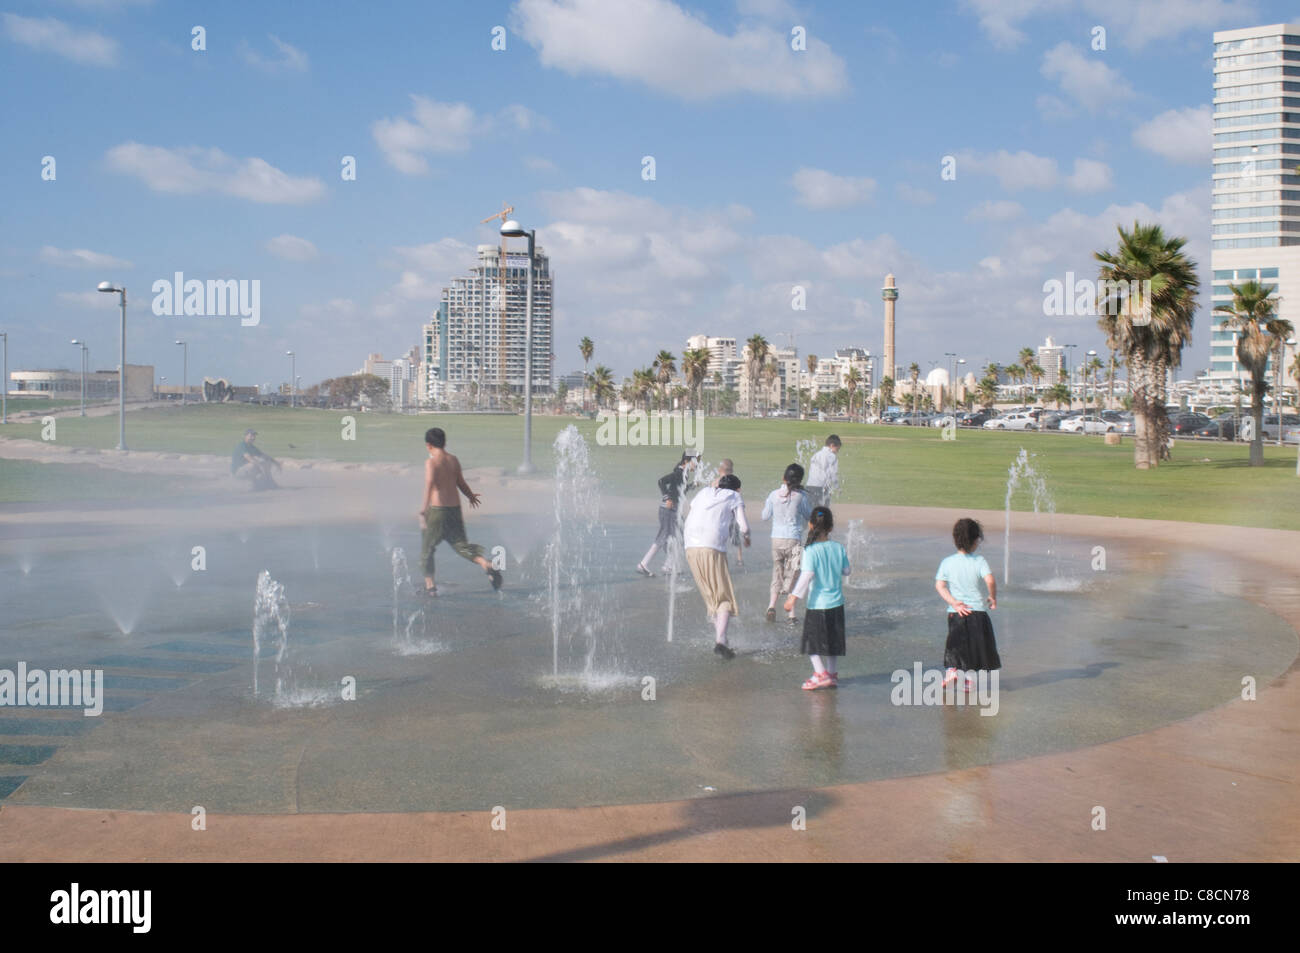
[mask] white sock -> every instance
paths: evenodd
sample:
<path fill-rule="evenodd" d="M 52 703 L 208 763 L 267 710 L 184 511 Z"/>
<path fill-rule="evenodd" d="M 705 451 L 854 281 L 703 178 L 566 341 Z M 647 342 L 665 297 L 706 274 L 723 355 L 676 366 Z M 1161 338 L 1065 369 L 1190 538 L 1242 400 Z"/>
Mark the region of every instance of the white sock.
<path fill-rule="evenodd" d="M 821 656 L 814 654 L 809 656 L 812 665 L 815 673 L 820 675 L 826 673 L 826 668 L 821 657 Z"/>
<path fill-rule="evenodd" d="M 715 626 L 715 641 L 719 644 L 726 645 L 726 631 L 730 615 L 730 609 L 719 609 L 716 614 L 714 622 Z"/>
<path fill-rule="evenodd" d="M 644 568 L 649 568 L 648 564 L 658 550 L 658 544 L 652 544 L 639 565 Z"/>

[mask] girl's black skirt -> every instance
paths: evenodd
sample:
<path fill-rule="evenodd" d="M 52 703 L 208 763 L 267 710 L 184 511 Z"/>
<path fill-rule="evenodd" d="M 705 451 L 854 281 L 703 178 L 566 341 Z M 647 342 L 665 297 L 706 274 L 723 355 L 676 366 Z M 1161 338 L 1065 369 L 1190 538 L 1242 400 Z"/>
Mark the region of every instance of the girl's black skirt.
<path fill-rule="evenodd" d="M 989 615 L 984 611 L 972 611 L 968 616 L 962 616 L 956 612 L 948 613 L 948 633 L 944 657 L 944 666 L 965 671 L 1000 669 L 1001 664 Z"/>
<path fill-rule="evenodd" d="M 805 610 L 803 633 L 801 643 L 801 653 L 810 655 L 842 656 L 846 654 L 846 631 L 844 605 L 822 610 L 810 609 Z"/>

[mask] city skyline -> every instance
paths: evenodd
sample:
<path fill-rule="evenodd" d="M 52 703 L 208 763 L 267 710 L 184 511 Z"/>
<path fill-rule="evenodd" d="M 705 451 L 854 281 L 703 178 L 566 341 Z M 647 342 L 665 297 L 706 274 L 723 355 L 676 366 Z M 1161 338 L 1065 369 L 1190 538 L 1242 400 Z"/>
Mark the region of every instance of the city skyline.
<path fill-rule="evenodd" d="M 74 362 L 67 339 L 85 339 L 100 357 L 114 352 L 113 305 L 93 287 L 108 278 L 129 288 L 128 359 L 174 378 L 175 337 L 190 339 L 190 380 L 219 375 L 241 384 L 284 381 L 283 351 L 295 349 L 304 385 L 351 372 L 360 354 L 406 354 L 434 313 L 443 288 L 473 265 L 477 245 L 497 243 L 496 223 L 479 223 L 506 199 L 550 254 L 558 285 L 554 321 L 555 373 L 579 366 L 577 342 L 588 335 L 618 380 L 693 334 L 796 336 L 800 356 L 848 345 L 882 349 L 882 276 L 898 276 L 898 364 L 959 352 L 976 368 L 1046 339 L 1102 349 L 1093 317 L 1043 315 L 1044 282 L 1096 274 L 1091 252 L 1116 246 L 1115 226 L 1139 218 L 1186 237 L 1203 276 L 1196 332 L 1180 378 L 1209 366 L 1212 32 L 1286 20 L 1274 3 L 1177 3 L 1161 18 L 1102 2 L 1022 4 L 1010 13 L 989 0 L 877 16 L 844 4 L 629 2 L 619 13 L 587 0 L 527 0 L 433 13 L 409 4 L 388 32 L 236 2 L 183 23 L 161 4 L 107 2 L 98 6 L 18 4 L 0 22 L 8 78 L 44 95 L 17 99 L 7 123 L 12 206 L 0 257 L 8 292 L 11 367 L 65 367 Z M 200 279 L 260 280 L 262 320 L 253 328 L 222 317 L 153 315 L 151 283 L 177 272 Z M 663 49 L 700 48 L 689 70 L 663 71 Z M 417 35 L 437 36 L 438 75 L 428 69 Z M 55 178 L 42 179 L 45 156 L 56 160 Z M 982 87 L 958 82 L 968 71 L 985 79 Z M 500 24 L 506 49 L 492 49 Z"/>

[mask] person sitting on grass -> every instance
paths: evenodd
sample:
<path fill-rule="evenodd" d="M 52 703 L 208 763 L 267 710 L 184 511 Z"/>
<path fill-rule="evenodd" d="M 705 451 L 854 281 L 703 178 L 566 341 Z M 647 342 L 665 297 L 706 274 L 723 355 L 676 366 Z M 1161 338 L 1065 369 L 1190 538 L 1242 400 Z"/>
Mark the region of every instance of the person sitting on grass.
<path fill-rule="evenodd" d="M 231 472 L 236 479 L 250 480 L 251 489 L 258 490 L 277 487 L 271 476 L 271 468 L 282 469 L 280 462 L 271 457 L 254 445 L 258 433 L 251 428 L 245 431 L 243 438 L 232 453 Z"/>

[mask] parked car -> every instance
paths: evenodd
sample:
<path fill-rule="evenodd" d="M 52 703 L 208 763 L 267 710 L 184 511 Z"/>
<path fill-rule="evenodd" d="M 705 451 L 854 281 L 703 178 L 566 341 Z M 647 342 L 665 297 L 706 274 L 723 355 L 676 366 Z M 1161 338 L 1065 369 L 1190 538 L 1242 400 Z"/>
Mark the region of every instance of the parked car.
<path fill-rule="evenodd" d="M 1103 419 L 1114 422 L 1118 422 L 1127 415 L 1130 419 L 1132 417 L 1131 413 L 1124 411 L 1104 410 L 1098 415 Z"/>
<path fill-rule="evenodd" d="M 1279 431 L 1278 414 L 1265 414 L 1263 421 L 1263 435 L 1266 440 L 1277 440 Z M 1281 425 L 1282 429 L 1292 428 L 1300 425 L 1300 415 L 1284 413 L 1281 419 Z"/>
<path fill-rule="evenodd" d="M 1068 418 L 1063 412 L 1046 412 L 1039 417 L 1037 421 L 1041 430 L 1060 430 L 1063 424 Z"/>
<path fill-rule="evenodd" d="M 928 425 L 935 428 L 941 428 L 955 426 L 958 420 L 952 413 L 935 415 L 930 421 Z"/>
<path fill-rule="evenodd" d="M 1064 421 L 1060 425 L 1061 432 L 1096 434 L 1114 432 L 1117 425 L 1113 422 L 1105 420 L 1099 416 L 1093 415 L 1085 415 Z"/>
<path fill-rule="evenodd" d="M 1219 416 L 1203 427 L 1194 432 L 1195 436 L 1208 437 L 1229 440 L 1235 440 L 1241 419 L 1232 411 Z"/>
<path fill-rule="evenodd" d="M 1038 430 L 1038 425 L 1034 418 L 1027 412 L 1020 412 L 1005 415 L 986 421 L 983 425 L 983 429 L 1012 430 Z"/>
<path fill-rule="evenodd" d="M 1178 435 L 1190 435 L 1209 424 L 1211 420 L 1208 416 L 1198 413 L 1183 412 L 1170 415 L 1169 420 L 1171 431 Z M 1295 422 L 1300 423 L 1300 418 Z"/>
<path fill-rule="evenodd" d="M 987 421 L 993 417 L 992 413 L 985 411 L 973 411 L 958 415 L 958 420 L 959 426 L 966 427 L 980 427 Z"/>

